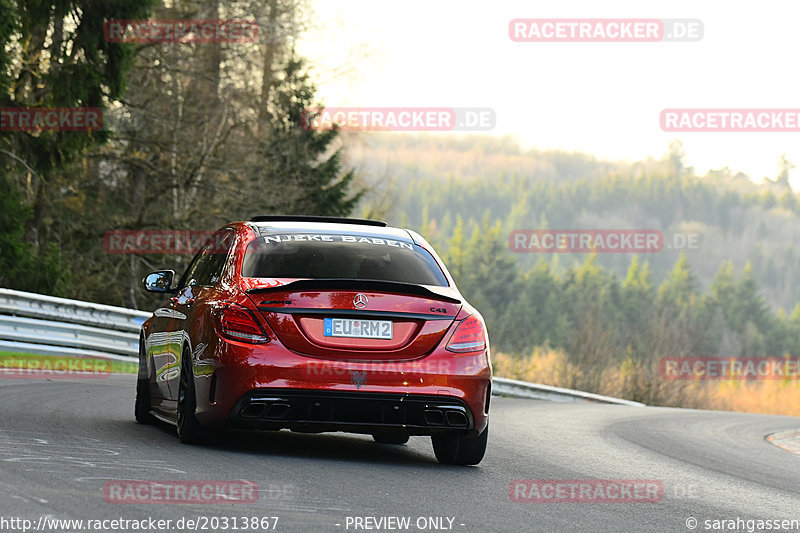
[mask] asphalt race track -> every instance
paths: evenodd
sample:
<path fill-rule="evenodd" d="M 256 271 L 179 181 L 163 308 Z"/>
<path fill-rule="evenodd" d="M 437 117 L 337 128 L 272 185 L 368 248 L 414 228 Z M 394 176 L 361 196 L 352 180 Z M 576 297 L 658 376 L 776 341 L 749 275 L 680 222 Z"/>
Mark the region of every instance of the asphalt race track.
<path fill-rule="evenodd" d="M 365 521 L 355 530 L 355 517 L 410 517 L 409 529 L 374 529 L 370 531 L 435 530 L 435 526 L 466 532 L 491 531 L 627 531 L 688 532 L 687 518 L 697 519 L 697 531 L 705 531 L 704 520 L 800 519 L 800 457 L 765 442 L 766 434 L 800 428 L 800 418 L 672 409 L 493 398 L 489 446 L 486 458 L 478 467 L 446 467 L 435 462 L 429 438 L 415 437 L 405 446 L 378 445 L 370 437 L 345 434 L 231 433 L 225 443 L 194 447 L 179 443 L 171 426 L 142 426 L 133 421 L 134 376 L 115 375 L 105 379 L 82 380 L 0 379 L 0 519 L 27 518 L 37 524 L 40 517 L 85 519 L 172 519 L 206 517 L 280 517 L 275 530 L 287 532 L 367 531 L 378 522 Z M 258 501 L 246 504 L 141 504 L 107 503 L 103 485 L 114 480 L 247 480 L 258 484 Z M 605 503 L 516 503 L 510 499 L 509 484 L 520 479 L 557 480 L 658 480 L 664 489 L 659 502 Z"/>

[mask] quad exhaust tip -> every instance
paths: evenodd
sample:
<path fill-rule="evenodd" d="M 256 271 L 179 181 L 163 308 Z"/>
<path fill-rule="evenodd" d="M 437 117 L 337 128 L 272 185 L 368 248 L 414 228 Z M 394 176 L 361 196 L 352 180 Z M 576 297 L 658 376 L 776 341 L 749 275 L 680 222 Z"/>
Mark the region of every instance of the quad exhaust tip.
<path fill-rule="evenodd" d="M 465 408 L 458 406 L 445 405 L 447 406 L 429 406 L 424 412 L 425 421 L 427 425 L 434 426 L 468 427 L 468 420 Z"/>
<path fill-rule="evenodd" d="M 241 409 L 240 414 L 242 418 L 255 419 L 279 419 L 283 418 L 289 413 L 290 407 L 288 400 L 281 398 L 253 398 L 252 401 Z"/>

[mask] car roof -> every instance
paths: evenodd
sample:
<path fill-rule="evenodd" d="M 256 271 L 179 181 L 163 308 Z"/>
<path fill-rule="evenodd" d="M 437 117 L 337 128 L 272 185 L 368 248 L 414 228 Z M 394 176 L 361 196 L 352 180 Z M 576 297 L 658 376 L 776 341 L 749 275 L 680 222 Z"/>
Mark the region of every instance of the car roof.
<path fill-rule="evenodd" d="M 391 239 L 409 243 L 417 244 L 406 230 L 392 227 L 382 227 L 371 225 L 347 222 L 348 223 L 324 222 L 311 222 L 291 220 L 285 221 L 265 221 L 249 222 L 248 224 L 255 229 L 260 236 L 283 234 L 329 234 L 347 235 Z"/>

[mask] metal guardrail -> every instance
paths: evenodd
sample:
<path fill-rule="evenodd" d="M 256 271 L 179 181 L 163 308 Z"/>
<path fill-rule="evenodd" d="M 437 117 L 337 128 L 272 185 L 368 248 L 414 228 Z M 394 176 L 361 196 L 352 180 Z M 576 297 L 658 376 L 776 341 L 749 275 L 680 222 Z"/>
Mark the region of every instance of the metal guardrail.
<path fill-rule="evenodd" d="M 117 307 L 0 288 L 0 351 L 83 357 L 100 357 L 109 359 L 128 360 L 138 356 L 138 335 L 141 324 L 152 314 L 147 312 Z M 498 395 L 538 399 L 561 402 L 588 401 L 622 405 L 643 406 L 641 403 L 567 389 L 503 378 L 493 378 L 492 393 Z"/>
<path fill-rule="evenodd" d="M 40 344 L 51 346 L 76 348 L 107 352 L 134 357 L 138 356 L 138 334 L 69 323 L 12 316 L 0 315 L 0 339 L 19 343 Z"/>
<path fill-rule="evenodd" d="M 151 314 L 147 312 L 118 307 L 61 298 L 13 290 L 0 288 L 0 314 L 70 323 L 128 332 L 138 333 L 141 325 Z"/>
<path fill-rule="evenodd" d="M 141 325 L 152 313 L 123 308 L 0 288 L 0 350 L 11 352 L 69 356 L 129 360 L 138 356 L 138 335 Z"/>
<path fill-rule="evenodd" d="M 569 402 L 584 401 L 633 406 L 646 406 L 643 403 L 600 395 L 585 392 L 504 378 L 495 377 L 493 380 L 492 393 L 497 395 L 537 399 L 559 402 Z"/>
<path fill-rule="evenodd" d="M 125 356 L 106 352 L 49 345 L 0 340 L 0 352 L 6 352 L 24 354 L 33 354 L 63 357 L 90 358 L 135 362 L 135 359 L 130 356 Z"/>

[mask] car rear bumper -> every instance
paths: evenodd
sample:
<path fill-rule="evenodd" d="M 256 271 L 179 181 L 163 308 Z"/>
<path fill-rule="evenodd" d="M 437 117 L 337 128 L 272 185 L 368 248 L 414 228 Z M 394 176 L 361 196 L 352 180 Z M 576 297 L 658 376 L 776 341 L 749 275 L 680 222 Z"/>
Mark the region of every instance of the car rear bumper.
<path fill-rule="evenodd" d="M 372 433 L 378 431 L 399 431 L 412 435 L 427 435 L 446 430 L 474 430 L 474 418 L 468 405 L 460 399 L 442 396 L 361 392 L 357 391 L 344 392 L 289 389 L 259 390 L 250 392 L 237 401 L 230 413 L 230 426 L 257 429 L 274 429 L 287 428 L 297 431 L 315 432 L 326 431 L 345 431 L 357 433 Z"/>
<path fill-rule="evenodd" d="M 300 431 L 341 431 L 368 433 L 380 430 L 397 430 L 413 435 L 424 435 L 450 430 L 462 430 L 480 434 L 488 423 L 488 409 L 491 390 L 491 367 L 486 353 L 454 354 L 443 349 L 414 361 L 390 361 L 376 362 L 329 360 L 307 357 L 294 353 L 275 342 L 258 347 L 221 343 L 215 351 L 214 364 L 201 374 L 195 366 L 198 422 L 209 427 L 235 427 L 269 429 L 287 428 Z"/>

